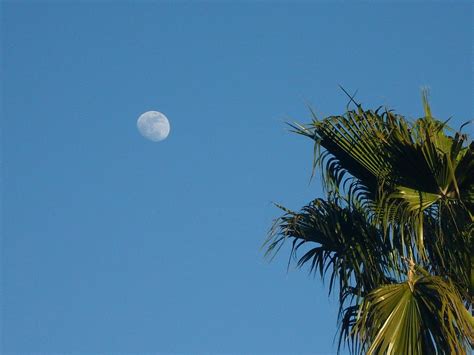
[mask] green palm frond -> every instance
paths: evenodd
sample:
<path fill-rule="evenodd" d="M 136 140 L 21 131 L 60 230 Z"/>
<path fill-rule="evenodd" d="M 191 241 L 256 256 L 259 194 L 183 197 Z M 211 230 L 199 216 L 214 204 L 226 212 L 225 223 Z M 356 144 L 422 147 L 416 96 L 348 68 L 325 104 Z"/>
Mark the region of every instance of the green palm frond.
<path fill-rule="evenodd" d="M 473 340 L 472 318 L 465 308 L 458 293 L 451 283 L 439 277 L 426 274 L 418 275 L 414 280 L 402 283 L 382 286 L 372 291 L 366 298 L 359 311 L 353 330 L 362 342 L 362 349 L 368 354 L 434 354 L 438 353 L 457 354 L 466 354 L 470 344 Z"/>
<path fill-rule="evenodd" d="M 356 206 L 352 206 L 342 201 L 338 198 L 332 198 L 328 200 L 316 199 L 299 213 L 291 211 L 280 206 L 286 213 L 276 220 L 266 243 L 268 256 L 279 249 L 287 239 L 291 239 L 292 245 L 291 257 L 296 259 L 296 255 L 299 250 L 308 247 L 305 252 L 296 262 L 299 267 L 309 263 L 311 272 L 318 272 L 323 278 L 329 271 L 329 290 L 332 291 L 337 280 L 341 296 L 350 287 L 357 284 L 361 293 L 370 291 L 374 287 L 382 282 L 388 282 L 389 276 L 387 271 L 390 266 L 391 246 L 374 226 L 367 222 L 367 216 L 364 211 Z"/>
<path fill-rule="evenodd" d="M 426 237 L 425 244 L 429 262 L 426 266 L 432 274 L 446 276 L 451 280 L 465 300 L 470 299 L 471 277 L 471 269 L 474 264 L 471 265 L 471 255 L 474 255 L 472 250 L 474 233 L 474 224 L 470 222 L 470 217 L 464 208 L 458 206 L 450 207 L 452 211 L 448 210 L 441 204 L 439 204 L 433 215 L 425 215 L 425 223 L 424 225 Z M 444 218 L 444 215 L 451 213 L 456 217 L 456 223 L 450 218 Z"/>
<path fill-rule="evenodd" d="M 460 199 L 462 200 L 470 214 L 471 218 L 471 222 L 474 222 L 474 142 L 471 142 L 468 147 L 460 150 L 457 156 L 456 168 L 455 173 L 455 177 L 459 190 Z M 466 136 L 463 136 L 464 140 L 468 140 Z"/>
<path fill-rule="evenodd" d="M 360 106 L 357 110 L 348 111 L 344 116 L 332 116 L 319 122 L 315 116 L 312 125 L 305 127 L 296 124 L 292 126 L 297 133 L 310 137 L 315 141 L 316 151 L 320 151 L 321 147 L 325 149 L 322 153 L 315 157 L 315 165 L 322 168 L 324 184 L 329 191 L 339 189 L 345 178 L 355 177 L 359 183 L 359 187 L 369 199 L 376 199 L 374 194 L 378 185 L 377 180 L 385 178 L 389 171 L 387 162 L 382 159 L 380 154 L 382 143 L 388 134 L 386 128 L 377 113 L 370 111 L 363 111 Z"/>

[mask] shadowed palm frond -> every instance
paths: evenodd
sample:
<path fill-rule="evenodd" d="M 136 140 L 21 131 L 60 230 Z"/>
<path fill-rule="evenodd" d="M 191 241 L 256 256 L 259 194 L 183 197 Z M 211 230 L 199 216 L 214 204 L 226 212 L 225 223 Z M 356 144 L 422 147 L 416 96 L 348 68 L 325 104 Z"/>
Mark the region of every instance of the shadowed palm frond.
<path fill-rule="evenodd" d="M 391 276 L 387 270 L 396 268 L 393 264 L 390 244 L 374 226 L 368 222 L 367 216 L 364 211 L 355 205 L 348 204 L 339 198 L 330 198 L 329 200 L 317 199 L 297 213 L 280 206 L 286 213 L 276 220 L 266 242 L 268 256 L 279 250 L 286 240 L 290 239 L 292 243 L 292 249 L 290 257 L 296 259 L 298 267 L 308 264 L 311 272 L 318 272 L 322 278 L 329 272 L 329 288 L 330 294 L 338 280 L 337 284 L 340 294 L 341 302 L 350 294 L 346 291 L 357 284 L 358 296 L 368 292 L 381 283 L 389 282 Z M 305 248 L 305 253 L 297 259 L 297 252 Z"/>

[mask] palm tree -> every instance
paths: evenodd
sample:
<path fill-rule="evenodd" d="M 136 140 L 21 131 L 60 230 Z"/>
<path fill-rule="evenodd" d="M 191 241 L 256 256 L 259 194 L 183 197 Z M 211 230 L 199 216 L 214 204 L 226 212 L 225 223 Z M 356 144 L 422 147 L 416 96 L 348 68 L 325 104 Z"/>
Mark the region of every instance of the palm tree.
<path fill-rule="evenodd" d="M 297 212 L 279 206 L 285 213 L 275 221 L 265 244 L 267 255 L 274 255 L 288 239 L 292 242 L 290 257 L 296 261 L 298 266 L 309 265 L 309 270 L 329 279 L 329 293 L 336 292 L 339 300 L 339 335 L 338 352 L 345 343 L 351 353 L 386 354 L 467 354 L 473 343 L 473 318 L 470 312 L 474 283 L 474 144 L 462 130 L 456 132 L 432 116 L 427 91 L 423 91 L 424 116 L 412 122 L 388 109 L 365 110 L 349 96 L 354 107 L 341 116 L 331 116 L 318 121 L 313 111 L 313 122 L 307 125 L 292 124 L 293 131 L 314 140 L 314 167 L 321 171 L 326 198 L 317 198 Z"/>

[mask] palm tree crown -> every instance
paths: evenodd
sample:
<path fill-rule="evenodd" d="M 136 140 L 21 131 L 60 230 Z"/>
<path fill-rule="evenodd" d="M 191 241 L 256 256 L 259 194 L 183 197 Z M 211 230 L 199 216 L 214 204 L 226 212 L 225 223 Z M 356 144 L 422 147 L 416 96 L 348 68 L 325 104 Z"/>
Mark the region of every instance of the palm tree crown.
<path fill-rule="evenodd" d="M 312 139 L 315 145 L 314 168 L 321 170 L 326 198 L 317 198 L 298 212 L 279 206 L 285 213 L 275 221 L 266 242 L 267 254 L 275 254 L 287 239 L 292 241 L 291 256 L 296 258 L 298 267 L 308 264 L 311 271 L 329 278 L 329 292 L 337 291 L 339 302 L 339 348 L 345 342 L 352 353 L 385 354 L 426 354 L 447 353 L 466 354 L 473 342 L 473 319 L 469 311 L 474 283 L 473 255 L 474 247 L 474 144 L 466 134 L 455 132 L 446 123 L 433 118 L 425 90 L 423 96 L 424 116 L 412 122 L 388 109 L 365 110 L 351 98 L 354 108 L 339 116 L 331 116 L 318 121 L 314 112 L 312 123 L 304 126 L 297 124 L 290 125 L 296 133 Z M 297 259 L 298 251 L 304 252 Z"/>

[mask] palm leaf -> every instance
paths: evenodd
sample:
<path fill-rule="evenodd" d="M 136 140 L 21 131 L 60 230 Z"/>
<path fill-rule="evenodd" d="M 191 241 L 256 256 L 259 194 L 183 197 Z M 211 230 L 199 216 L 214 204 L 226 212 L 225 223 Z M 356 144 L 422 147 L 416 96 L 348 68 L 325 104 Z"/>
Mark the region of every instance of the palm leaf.
<path fill-rule="evenodd" d="M 391 252 L 391 246 L 383 237 L 380 231 L 367 221 L 367 215 L 358 206 L 350 205 L 338 198 L 330 198 L 329 200 L 317 199 L 297 213 L 280 206 L 286 213 L 275 221 L 274 225 L 265 244 L 267 248 L 267 255 L 274 255 L 288 238 L 292 240 L 292 250 L 289 258 L 296 258 L 298 267 L 309 264 L 311 272 L 319 272 L 322 278 L 329 272 L 329 289 L 331 293 L 337 280 L 341 301 L 347 296 L 346 290 L 352 286 L 357 285 L 360 294 L 370 291 L 373 287 L 389 280 L 388 272 Z M 303 255 L 297 259 L 297 252 L 307 247 Z"/>
<path fill-rule="evenodd" d="M 414 280 L 397 284 L 381 286 L 370 293 L 362 306 L 353 330 L 359 337 L 367 354 L 433 354 L 437 353 L 466 354 L 469 344 L 473 341 L 472 322 L 471 317 L 465 308 L 456 290 L 451 284 L 440 277 L 426 275 L 418 275 Z"/>

